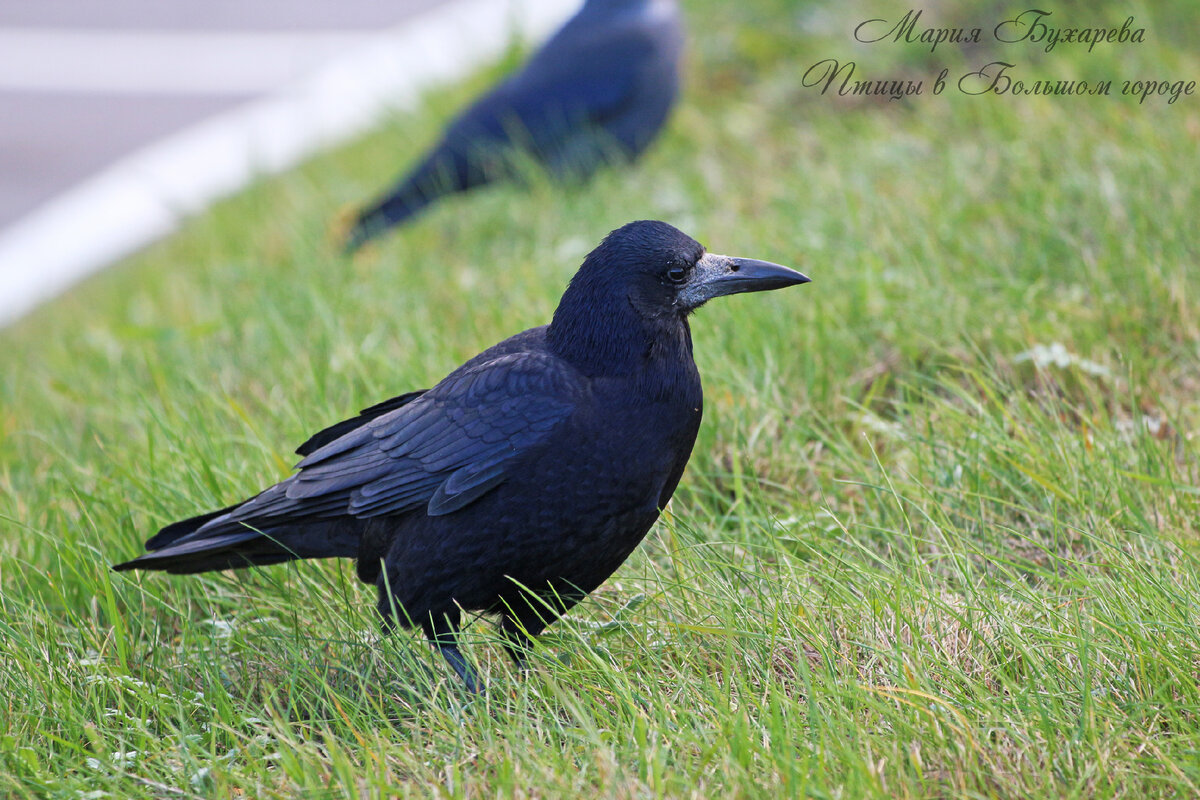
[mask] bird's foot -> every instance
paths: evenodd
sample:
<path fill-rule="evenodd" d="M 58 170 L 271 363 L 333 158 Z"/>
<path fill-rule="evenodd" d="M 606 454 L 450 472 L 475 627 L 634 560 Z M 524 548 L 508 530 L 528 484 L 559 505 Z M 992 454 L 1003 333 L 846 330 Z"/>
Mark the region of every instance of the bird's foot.
<path fill-rule="evenodd" d="M 461 679 L 468 692 L 478 695 L 484 693 L 486 689 L 486 685 L 478 676 L 474 669 L 455 645 L 439 645 L 438 649 L 447 662 Z"/>

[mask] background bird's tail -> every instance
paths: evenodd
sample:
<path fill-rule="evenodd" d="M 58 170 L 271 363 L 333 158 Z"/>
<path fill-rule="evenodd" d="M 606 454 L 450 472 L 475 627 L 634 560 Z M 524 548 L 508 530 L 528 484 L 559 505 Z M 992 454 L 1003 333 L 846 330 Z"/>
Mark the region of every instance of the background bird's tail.
<path fill-rule="evenodd" d="M 410 184 L 406 184 L 397 191 L 358 213 L 343 243 L 343 252 L 347 255 L 352 254 L 364 245 L 389 229 L 404 222 L 421 211 L 430 203 L 430 199 L 414 189 Z"/>
<path fill-rule="evenodd" d="M 448 141 L 443 142 L 384 197 L 359 212 L 343 244 L 343 252 L 349 255 L 377 236 L 417 215 L 430 205 L 446 195 L 467 191 L 490 182 L 497 174 L 505 169 L 503 159 L 495 163 L 495 156 L 487 160 L 478 154 L 472 154 Z"/>

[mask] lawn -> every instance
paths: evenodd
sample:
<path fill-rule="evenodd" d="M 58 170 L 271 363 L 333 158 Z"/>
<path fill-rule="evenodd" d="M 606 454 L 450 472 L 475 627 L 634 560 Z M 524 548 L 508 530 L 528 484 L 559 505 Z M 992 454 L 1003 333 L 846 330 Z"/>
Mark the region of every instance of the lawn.
<path fill-rule="evenodd" d="M 1122 96 L 1123 80 L 1200 80 L 1200 22 L 1189 2 L 1060 3 L 1045 24 L 1145 28 L 1144 43 L 996 43 L 991 30 L 1020 11 L 1000 4 L 930 4 L 916 27 L 982 27 L 981 44 L 853 43 L 854 25 L 873 17 L 896 21 L 908 7 L 884 3 L 849 11 L 770 0 L 735 4 L 691 1 L 688 90 L 664 137 L 636 168 L 565 188 L 537 179 L 446 203 L 350 263 L 337 257 L 328 230 L 339 210 L 378 190 L 433 138 L 446 117 L 502 71 L 496 65 L 359 140 L 221 203 L 171 236 L 0 333 L 0 795 L 74 798 L 434 796 L 457 797 L 1172 797 L 1200 795 L 1200 97 Z M 692 318 L 707 413 L 692 461 L 668 513 L 614 578 L 543 637 L 529 675 L 514 672 L 486 619 L 470 625 L 465 638 L 492 691 L 472 700 L 419 637 L 379 637 L 372 589 L 355 583 L 352 563 L 310 563 L 190 577 L 110 572 L 162 524 L 237 500 L 289 473 L 293 448 L 315 430 L 390 395 L 430 385 L 464 359 L 509 334 L 546 321 L 580 259 L 606 232 L 634 218 L 665 218 L 717 251 L 789 263 L 815 279 L 805 288 L 717 301 Z M 1113 80 L 1109 96 L 932 93 L 938 72 L 963 75 L 1000 59 L 1022 80 Z M 923 81 L 916 96 L 836 96 L 802 84 L 807 69 L 825 57 L 856 61 L 857 78 Z"/>

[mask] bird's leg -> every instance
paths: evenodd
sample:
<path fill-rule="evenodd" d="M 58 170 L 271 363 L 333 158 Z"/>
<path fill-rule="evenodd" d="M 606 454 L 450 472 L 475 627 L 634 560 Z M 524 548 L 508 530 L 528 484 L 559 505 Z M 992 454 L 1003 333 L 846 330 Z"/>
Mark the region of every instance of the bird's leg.
<path fill-rule="evenodd" d="M 550 623 L 542 617 L 552 615 L 548 608 L 534 609 L 531 605 L 540 601 L 524 599 L 509 607 L 501 617 L 501 630 L 505 638 L 504 648 L 522 672 L 529 670 L 527 655 L 532 646 L 533 638 L 539 635 Z"/>
<path fill-rule="evenodd" d="M 504 646 L 506 651 L 513 660 L 519 670 L 523 672 L 530 670 L 526 654 L 532 645 L 532 638 L 510 617 L 504 616 L 501 623 L 501 629 L 505 639 Z"/>
<path fill-rule="evenodd" d="M 475 670 L 459 649 L 457 638 L 460 616 L 457 611 L 452 614 L 445 614 L 438 616 L 432 616 L 422 625 L 430 642 L 441 654 L 463 682 L 467 690 L 474 694 L 482 693 L 486 687 L 478 677 Z"/>
<path fill-rule="evenodd" d="M 435 644 L 445 659 L 462 680 L 467 690 L 473 694 L 481 694 L 487 686 L 477 677 L 474 669 L 456 645 Z"/>

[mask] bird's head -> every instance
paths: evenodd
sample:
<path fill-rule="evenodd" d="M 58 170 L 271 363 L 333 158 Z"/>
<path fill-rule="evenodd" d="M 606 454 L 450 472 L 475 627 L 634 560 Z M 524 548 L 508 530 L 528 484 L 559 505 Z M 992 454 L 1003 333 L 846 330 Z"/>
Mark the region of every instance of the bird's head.
<path fill-rule="evenodd" d="M 809 282 L 810 278 L 790 268 L 764 261 L 708 253 L 698 242 L 667 223 L 656 221 L 636 221 L 613 231 L 588 255 L 568 290 L 568 296 L 578 283 L 589 297 L 597 298 L 604 294 L 625 297 L 643 316 L 686 315 L 713 298 L 730 294 L 771 290 Z"/>
<path fill-rule="evenodd" d="M 597 335 L 610 342 L 620 338 L 622 328 L 680 324 L 691 312 L 716 296 L 770 290 L 810 282 L 808 277 L 787 267 L 765 261 L 707 253 L 703 246 L 671 225 L 658 221 L 635 221 L 612 232 L 586 258 L 562 298 L 550 328 L 551 340 L 590 339 L 592 348 L 598 347 Z"/>

